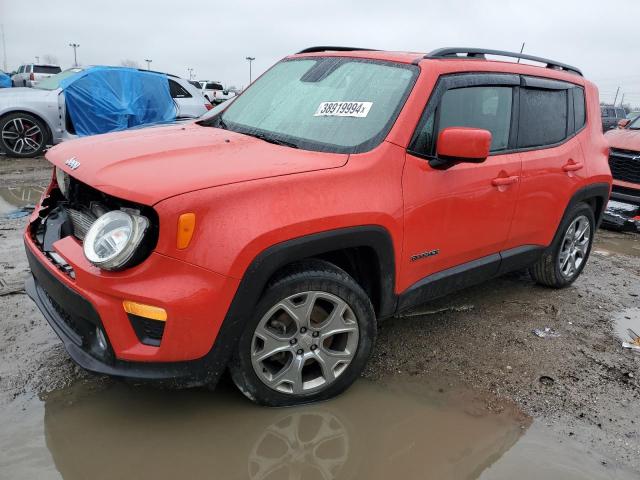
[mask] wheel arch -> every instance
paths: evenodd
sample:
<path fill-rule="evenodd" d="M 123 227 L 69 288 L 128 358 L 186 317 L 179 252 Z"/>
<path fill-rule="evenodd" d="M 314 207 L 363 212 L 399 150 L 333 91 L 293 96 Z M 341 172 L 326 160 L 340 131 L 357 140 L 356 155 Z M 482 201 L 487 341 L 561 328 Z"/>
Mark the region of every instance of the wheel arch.
<path fill-rule="evenodd" d="M 321 259 L 329 262 L 344 270 L 356 280 L 370 296 L 374 309 L 379 317 L 391 315 L 395 310 L 396 305 L 395 286 L 395 258 L 393 244 L 390 233 L 384 227 L 373 225 L 361 226 L 336 229 L 304 236 L 279 243 L 268 248 L 258 255 L 246 270 L 237 293 L 246 296 L 251 305 L 255 304 L 267 286 L 270 280 L 291 263 L 307 259 Z"/>
<path fill-rule="evenodd" d="M 599 226 L 610 195 L 610 185 L 607 183 L 595 183 L 581 188 L 574 193 L 569 202 L 564 212 L 559 224 L 560 225 L 564 219 L 568 211 L 580 202 L 586 203 L 593 209 L 594 213 L 596 230 Z"/>
<path fill-rule="evenodd" d="M 219 332 L 210 351 L 200 362 L 208 372 L 206 379 L 207 383 L 215 384 L 221 371 L 226 367 L 246 323 L 246 319 L 251 315 L 254 307 L 271 279 L 282 269 L 292 263 L 305 259 L 326 257 L 342 250 L 358 248 L 373 249 L 379 264 L 380 295 L 378 308 L 374 308 L 379 316 L 389 316 L 395 312 L 397 297 L 395 293 L 395 258 L 392 238 L 387 229 L 376 225 L 342 228 L 299 237 L 273 245 L 256 256 L 245 271 Z"/>

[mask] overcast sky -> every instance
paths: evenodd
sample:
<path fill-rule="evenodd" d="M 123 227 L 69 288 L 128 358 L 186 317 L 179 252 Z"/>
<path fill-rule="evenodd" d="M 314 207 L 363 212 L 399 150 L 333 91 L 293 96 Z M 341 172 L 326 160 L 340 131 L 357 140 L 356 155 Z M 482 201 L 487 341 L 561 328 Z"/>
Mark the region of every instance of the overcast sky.
<path fill-rule="evenodd" d="M 188 68 L 193 68 L 197 79 L 215 79 L 240 86 L 248 83 L 247 56 L 257 57 L 253 64 L 254 78 L 282 57 L 311 45 L 344 45 L 396 50 L 427 51 L 444 46 L 474 46 L 516 51 L 526 42 L 525 52 L 554 59 L 577 66 L 600 87 L 602 100 L 612 101 L 618 84 L 628 101 L 640 106 L 640 58 L 636 33 L 640 22 L 640 0 L 536 0 L 527 2 L 500 0 L 385 0 L 323 1 L 265 0 L 259 1 L 235 0 L 228 2 L 146 0 L 110 1 L 74 0 L 0 0 L 0 22 L 4 25 L 8 68 L 12 70 L 47 54 L 55 55 L 64 69 L 73 64 L 73 52 L 68 43 L 79 43 L 78 59 L 81 64 L 120 64 L 122 60 L 131 59 L 145 67 L 144 58 L 153 59 L 152 68 L 188 77 Z"/>

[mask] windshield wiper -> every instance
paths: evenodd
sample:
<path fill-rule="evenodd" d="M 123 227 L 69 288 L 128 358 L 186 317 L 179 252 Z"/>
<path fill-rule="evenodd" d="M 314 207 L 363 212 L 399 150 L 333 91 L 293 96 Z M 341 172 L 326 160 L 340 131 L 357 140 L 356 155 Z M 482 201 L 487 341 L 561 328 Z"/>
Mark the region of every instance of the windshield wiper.
<path fill-rule="evenodd" d="M 240 132 L 242 133 L 259 139 L 264 141 L 278 145 L 285 146 L 298 149 L 299 147 L 297 144 L 283 140 L 278 139 L 264 134 L 253 132 L 250 133 L 246 132 Z"/>
<path fill-rule="evenodd" d="M 222 129 L 229 130 L 228 126 L 227 125 L 224 121 L 220 115 L 217 125 L 217 127 Z"/>

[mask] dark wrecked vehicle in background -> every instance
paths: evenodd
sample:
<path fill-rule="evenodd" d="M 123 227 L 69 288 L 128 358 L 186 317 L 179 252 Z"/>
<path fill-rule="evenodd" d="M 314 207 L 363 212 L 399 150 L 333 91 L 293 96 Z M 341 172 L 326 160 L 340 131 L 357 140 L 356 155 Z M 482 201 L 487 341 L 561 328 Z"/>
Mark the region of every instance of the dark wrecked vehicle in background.
<path fill-rule="evenodd" d="M 73 138 L 122 130 L 136 126 L 170 122 L 178 119 L 199 117 L 211 107 L 199 91 L 185 80 L 171 75 L 128 68 L 95 66 L 87 68 L 72 68 L 39 82 L 34 88 L 12 88 L 0 91 L 0 151 L 15 157 L 36 157 L 48 146 Z"/>
<path fill-rule="evenodd" d="M 636 117 L 633 121 L 626 119 L 620 121 L 618 129 L 608 131 L 605 135 L 610 147 L 609 165 L 613 176 L 613 183 L 610 201 L 603 220 L 603 225 L 612 229 L 630 231 L 640 231 L 640 117 Z"/>

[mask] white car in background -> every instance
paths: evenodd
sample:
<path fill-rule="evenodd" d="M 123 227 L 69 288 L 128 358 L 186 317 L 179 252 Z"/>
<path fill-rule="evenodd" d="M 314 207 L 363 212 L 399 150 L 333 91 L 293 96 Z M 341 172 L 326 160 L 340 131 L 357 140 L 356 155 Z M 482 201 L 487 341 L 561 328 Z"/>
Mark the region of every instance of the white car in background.
<path fill-rule="evenodd" d="M 33 88 L 8 88 L 0 90 L 0 151 L 14 157 L 34 157 L 41 154 L 47 145 L 52 145 L 78 137 L 66 109 L 64 92 L 60 86 L 62 80 L 83 70 L 83 67 L 76 67 L 62 72 L 42 81 Z M 176 120 L 198 118 L 212 108 L 211 104 L 207 103 L 198 90 L 186 80 L 166 73 L 169 86 L 169 90 L 176 106 Z"/>
<path fill-rule="evenodd" d="M 231 92 L 223 87 L 222 83 L 218 81 L 206 80 L 200 80 L 199 83 L 200 83 L 203 94 L 207 100 L 214 104 L 218 104 L 223 102 L 235 96 L 235 93 Z"/>
<path fill-rule="evenodd" d="M 61 68 L 57 65 L 39 64 L 27 64 L 19 67 L 17 73 L 12 76 L 12 82 L 14 87 L 34 87 L 39 82 L 61 72 Z"/>

